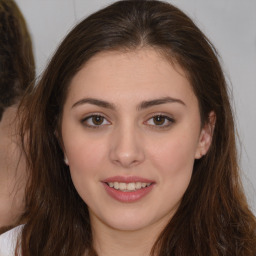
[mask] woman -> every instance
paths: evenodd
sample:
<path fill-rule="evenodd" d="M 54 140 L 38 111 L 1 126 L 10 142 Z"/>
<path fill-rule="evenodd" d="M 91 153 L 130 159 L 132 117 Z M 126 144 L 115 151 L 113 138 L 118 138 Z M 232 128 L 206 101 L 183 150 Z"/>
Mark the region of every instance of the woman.
<path fill-rule="evenodd" d="M 255 256 L 256 231 L 255 218 L 248 208 L 239 180 L 236 154 L 234 125 L 225 80 L 213 46 L 188 17 L 172 5 L 157 1 L 119 1 L 90 16 L 75 27 L 64 40 L 53 57 L 36 88 L 24 98 L 21 108 L 23 119 L 22 135 L 30 177 L 27 192 L 27 209 L 20 222 L 24 224 L 17 248 L 21 255 L 176 255 L 224 255 Z"/>
<path fill-rule="evenodd" d="M 21 151 L 19 143 L 18 133 L 16 130 L 16 116 L 19 101 L 30 83 L 34 81 L 35 71 L 31 40 L 23 16 L 15 2 L 11 0 L 0 0 L 0 233 L 4 231 L 9 226 L 15 225 L 23 210 L 24 204 L 24 191 L 26 179 L 24 158 L 21 155 Z"/>

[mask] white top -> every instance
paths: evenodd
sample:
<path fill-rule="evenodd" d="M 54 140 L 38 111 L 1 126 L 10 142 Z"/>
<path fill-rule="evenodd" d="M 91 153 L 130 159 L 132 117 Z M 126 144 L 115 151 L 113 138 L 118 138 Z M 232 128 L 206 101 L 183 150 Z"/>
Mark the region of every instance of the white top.
<path fill-rule="evenodd" d="M 18 237 L 24 225 L 20 225 L 0 235 L 0 256 L 14 256 L 15 254 L 15 250 Z"/>

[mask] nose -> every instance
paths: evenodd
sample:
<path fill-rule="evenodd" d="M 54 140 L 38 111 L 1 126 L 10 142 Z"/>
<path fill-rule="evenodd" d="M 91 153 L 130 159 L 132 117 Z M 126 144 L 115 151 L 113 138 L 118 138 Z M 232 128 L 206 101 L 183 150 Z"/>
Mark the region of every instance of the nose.
<path fill-rule="evenodd" d="M 124 168 L 130 168 L 138 165 L 144 161 L 145 157 L 145 156 L 143 148 L 143 142 L 142 138 L 139 133 L 136 129 L 137 128 L 129 126 L 131 127 L 125 126 L 127 127 L 120 127 L 120 128 L 115 130 L 115 131 L 111 137 L 110 147 L 110 151 L 109 155 L 110 159 L 114 164 L 119 165 Z"/>

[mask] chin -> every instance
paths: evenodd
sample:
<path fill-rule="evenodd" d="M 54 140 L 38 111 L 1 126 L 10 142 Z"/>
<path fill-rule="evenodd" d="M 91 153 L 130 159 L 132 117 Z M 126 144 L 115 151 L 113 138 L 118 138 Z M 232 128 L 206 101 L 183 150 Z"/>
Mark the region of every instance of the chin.
<path fill-rule="evenodd" d="M 151 223 L 144 220 L 139 219 L 137 218 L 138 219 L 128 220 L 128 219 L 117 221 L 113 221 L 112 219 L 111 223 L 108 223 L 108 225 L 112 228 L 116 230 L 123 231 L 136 231 L 141 230 L 151 225 Z"/>
<path fill-rule="evenodd" d="M 106 225 L 113 229 L 121 231 L 133 231 L 144 230 L 150 227 L 155 226 L 161 226 L 161 228 L 164 228 L 165 226 L 169 221 L 171 217 L 171 216 L 167 215 L 163 216 L 157 216 L 157 212 L 156 214 L 148 215 L 149 212 L 141 212 L 137 211 L 126 212 L 122 212 L 115 214 L 111 214 L 108 216 L 104 216 L 106 217 L 101 219 Z"/>

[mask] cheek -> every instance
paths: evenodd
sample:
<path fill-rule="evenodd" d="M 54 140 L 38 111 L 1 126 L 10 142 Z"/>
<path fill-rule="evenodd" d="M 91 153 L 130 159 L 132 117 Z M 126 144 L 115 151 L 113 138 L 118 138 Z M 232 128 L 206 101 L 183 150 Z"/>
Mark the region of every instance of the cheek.
<path fill-rule="evenodd" d="M 90 139 L 87 138 L 83 140 L 77 140 L 79 141 L 74 140 L 68 145 L 66 145 L 66 153 L 68 157 L 69 163 L 69 167 L 72 181 L 78 193 L 83 200 L 90 205 L 91 198 L 94 198 L 97 193 L 95 189 L 99 181 L 99 167 L 104 166 L 103 163 L 105 156 L 105 149 L 104 144 L 100 143 L 96 143 L 98 141 L 90 142 Z"/>
<path fill-rule="evenodd" d="M 64 115 L 62 123 L 62 135 L 65 153 L 67 158 L 71 176 L 74 185 L 77 191 L 83 199 L 86 199 L 86 195 L 88 194 L 95 184 L 99 179 L 99 168 L 103 166 L 103 162 L 106 156 L 106 144 L 102 140 L 102 136 L 97 136 L 93 134 L 95 133 L 86 132 L 84 127 L 77 123 L 77 120 L 73 120 L 69 118 Z"/>
<path fill-rule="evenodd" d="M 197 143 L 194 136 L 185 136 L 183 132 L 181 136 L 180 136 L 175 133 L 175 136 L 170 136 L 170 138 L 166 138 L 160 143 L 155 143 L 150 152 L 152 163 L 159 172 L 161 178 L 165 178 L 167 183 L 167 181 L 173 183 L 173 186 L 178 187 L 184 184 L 188 184 L 190 180 L 192 173 L 194 162 L 195 152 Z"/>
<path fill-rule="evenodd" d="M 81 136 L 79 140 L 73 140 L 69 145 L 65 144 L 66 154 L 67 154 L 71 173 L 74 172 L 77 174 L 82 175 L 87 175 L 91 173 L 96 174 L 97 174 L 96 170 L 99 166 L 99 163 L 103 161 L 105 159 L 106 153 L 106 148 L 104 144 L 102 141 L 96 142 L 98 141 L 90 141 L 90 139 L 86 138 L 82 139 L 81 141 Z"/>

